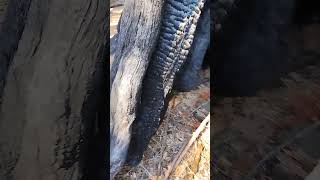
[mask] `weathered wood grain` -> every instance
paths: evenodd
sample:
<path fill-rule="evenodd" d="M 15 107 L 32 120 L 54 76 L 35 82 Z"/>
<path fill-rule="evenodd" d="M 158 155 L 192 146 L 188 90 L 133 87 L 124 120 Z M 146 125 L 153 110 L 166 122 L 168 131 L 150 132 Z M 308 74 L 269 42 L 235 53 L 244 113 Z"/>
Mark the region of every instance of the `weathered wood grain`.
<path fill-rule="evenodd" d="M 111 70 L 111 81 L 110 110 L 111 145 L 111 164 L 119 160 L 120 157 L 125 158 L 122 153 L 126 153 L 127 146 L 130 139 L 130 124 L 134 121 L 138 100 L 139 102 L 143 76 L 147 68 L 153 50 L 156 43 L 159 30 L 163 0 L 153 0 L 149 1 L 139 0 L 127 0 L 125 4 L 120 24 L 121 28 L 118 35 L 116 50 Z M 121 162 L 125 160 L 122 158 Z"/>
<path fill-rule="evenodd" d="M 103 63 L 103 53 L 107 38 L 104 28 L 108 4 L 106 0 L 32 0 L 27 12 L 27 18 L 16 52 L 9 67 L 0 113 L 0 179 L 31 180 L 85 179 L 86 173 L 86 154 L 88 150 L 89 136 L 92 132 L 92 128 L 96 120 L 98 101 L 102 97 L 98 89 L 105 80 L 101 78 L 101 67 Z"/>

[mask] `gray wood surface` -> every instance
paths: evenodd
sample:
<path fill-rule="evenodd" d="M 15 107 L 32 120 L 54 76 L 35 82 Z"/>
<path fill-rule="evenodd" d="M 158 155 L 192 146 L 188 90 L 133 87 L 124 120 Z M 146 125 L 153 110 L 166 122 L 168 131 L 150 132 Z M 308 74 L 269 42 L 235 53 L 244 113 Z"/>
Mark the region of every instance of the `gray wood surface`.
<path fill-rule="evenodd" d="M 111 154 L 117 154 L 112 152 L 121 149 L 123 144 L 128 145 L 130 133 L 129 128 L 135 117 L 136 106 L 139 99 L 142 84 L 142 80 L 149 62 L 154 45 L 155 46 L 159 30 L 163 0 L 152 0 L 148 1 L 140 0 L 127 0 L 125 4 L 120 25 L 120 30 L 118 36 L 116 50 L 111 71 L 111 82 L 110 109 L 111 107 L 110 116 L 111 121 L 110 125 L 115 138 L 111 141 Z M 111 156 L 111 161 L 114 159 Z"/>
<path fill-rule="evenodd" d="M 86 123 L 90 120 L 83 114 L 87 109 L 88 92 L 98 64 L 102 57 L 101 52 L 107 38 L 103 26 L 108 8 L 107 0 L 54 0 L 50 1 L 42 0 L 32 0 L 28 13 L 28 18 L 16 52 L 9 68 L 6 84 L 4 90 L 0 114 L 0 180 L 10 179 L 19 180 L 53 180 L 78 179 L 83 176 L 80 155 L 83 151 L 85 140 Z"/>

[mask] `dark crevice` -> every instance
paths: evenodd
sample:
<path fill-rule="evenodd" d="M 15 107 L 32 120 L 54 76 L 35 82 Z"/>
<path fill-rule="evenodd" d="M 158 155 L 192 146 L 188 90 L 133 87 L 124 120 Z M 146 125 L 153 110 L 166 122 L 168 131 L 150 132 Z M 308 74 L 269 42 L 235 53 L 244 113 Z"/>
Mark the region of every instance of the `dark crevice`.
<path fill-rule="evenodd" d="M 89 85 L 87 93 L 87 97 L 83 105 L 82 112 L 82 119 L 84 126 L 84 131 L 83 136 L 84 140 L 80 148 L 80 167 L 83 174 L 82 180 L 93 180 L 91 179 L 100 180 L 107 179 L 108 176 L 107 171 L 109 162 L 108 164 L 107 160 L 109 155 L 108 138 L 109 132 L 107 128 L 109 124 L 108 117 L 108 110 L 109 98 L 108 100 L 109 73 L 107 57 L 109 56 L 109 44 L 108 41 L 104 48 L 101 48 L 98 62 L 96 62 L 95 70 L 92 78 Z"/>
<path fill-rule="evenodd" d="M 0 31 L 0 99 L 2 98 L 3 90 L 5 86 L 5 83 L 9 67 L 16 51 L 24 28 L 31 2 L 31 0 L 10 0 L 8 5 L 5 19 L 2 25 L 2 29 Z"/>
<path fill-rule="evenodd" d="M 43 31 L 43 24 L 41 24 L 40 28 L 39 39 L 37 43 L 38 44 L 36 44 L 31 56 L 32 57 L 35 55 L 38 49 L 41 42 Z"/>
<path fill-rule="evenodd" d="M 212 35 L 214 43 L 214 50 L 211 46 L 209 57 L 213 57 L 213 87 L 216 96 L 255 96 L 260 90 L 264 90 L 276 88 L 283 86 L 281 78 L 287 77 L 287 74 L 305 66 L 315 64 L 317 56 L 316 54 L 311 55 L 310 58 L 306 58 L 302 61 L 294 57 L 290 57 L 288 36 L 291 31 L 298 33 L 307 25 L 320 23 L 320 12 L 311 1 L 295 0 L 297 1 L 263 1 L 249 0 L 247 1 L 237 1 L 229 11 L 227 17 L 221 17 L 215 12 L 214 16 L 218 17 L 223 20 L 217 20 L 221 26 L 220 30 L 215 29 Z M 307 51 L 302 53 L 307 56 Z M 298 53 L 297 49 L 294 53 Z"/>
<path fill-rule="evenodd" d="M 287 70 L 288 66 L 287 49 L 287 44 L 283 40 L 288 30 L 288 26 L 291 22 L 291 18 L 293 14 L 293 2 L 288 2 L 272 1 L 263 1 L 250 0 L 246 1 L 240 1 L 233 10 L 229 14 L 228 18 L 223 21 L 221 31 L 212 33 L 214 37 L 213 62 L 213 86 L 216 95 L 229 96 L 254 96 L 260 89 L 269 88 L 275 85 L 277 86 L 281 85 L 280 78 Z"/>
<path fill-rule="evenodd" d="M 295 5 L 296 11 L 294 15 L 294 24 L 299 25 L 297 26 L 301 27 L 304 25 L 318 23 L 320 23 L 320 12 L 319 7 L 310 0 L 297 0 L 296 7 Z"/>

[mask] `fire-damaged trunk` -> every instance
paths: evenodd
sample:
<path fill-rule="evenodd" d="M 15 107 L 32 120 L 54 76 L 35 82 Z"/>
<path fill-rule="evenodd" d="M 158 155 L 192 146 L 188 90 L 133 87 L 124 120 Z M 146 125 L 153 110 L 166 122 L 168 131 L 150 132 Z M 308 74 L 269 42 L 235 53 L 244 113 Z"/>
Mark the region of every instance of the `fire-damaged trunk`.
<path fill-rule="evenodd" d="M 150 2 L 139 0 L 129 0 L 126 1 L 120 24 L 120 28 L 118 30 L 116 50 L 110 73 L 111 78 L 110 113 L 110 155 L 111 175 L 114 175 L 120 168 L 125 161 L 126 155 L 130 140 L 130 127 L 135 118 L 137 105 L 139 101 L 141 92 L 142 80 L 150 60 L 151 54 L 156 42 L 160 26 L 161 14 L 163 4 L 163 0 L 154 0 Z"/>
<path fill-rule="evenodd" d="M 166 101 L 171 90 L 176 74 L 187 59 L 192 44 L 194 39 L 196 29 L 201 12 L 205 2 L 204 0 L 189 0 L 185 1 L 177 0 L 166 0 L 168 1 L 156 0 L 149 2 L 140 0 L 127 0 L 125 5 L 118 30 L 119 33 L 111 40 L 116 42 L 116 46 L 110 49 L 115 52 L 111 70 L 111 84 L 110 139 L 111 141 L 110 146 L 111 174 L 114 175 L 119 169 L 127 158 L 127 162 L 132 165 L 136 165 L 141 159 L 143 153 L 146 148 L 148 143 L 158 128 L 162 117 L 166 109 Z"/>
<path fill-rule="evenodd" d="M 97 144 L 106 144 L 107 129 L 98 129 L 104 125 L 102 120 L 106 121 L 105 109 L 106 95 L 107 71 L 105 58 L 108 52 L 106 15 L 108 5 L 106 0 L 10 0 L 4 22 L 1 26 L 0 37 L 0 65 L 1 69 L 0 78 L 2 85 L 0 89 L 1 94 L 0 119 L 0 180 L 12 179 L 17 180 L 64 179 L 98 179 L 97 175 L 100 167 L 105 171 L 106 167 L 102 167 L 103 154 L 99 151 L 108 149 Z"/>
<path fill-rule="evenodd" d="M 142 158 L 143 153 L 146 149 L 151 138 L 155 133 L 166 110 L 168 99 L 168 94 L 171 91 L 176 74 L 182 66 L 187 58 L 193 41 L 197 25 L 204 3 L 204 1 L 195 1 L 183 2 L 183 3 L 172 0 L 167 2 L 164 13 L 161 30 L 157 46 L 153 54 L 152 59 L 143 80 L 142 97 L 140 102 L 136 119 L 133 123 L 132 128 L 132 138 L 130 144 L 129 153 L 127 158 L 129 163 L 136 166 Z M 203 48 L 203 55 L 206 49 L 207 48 Z M 198 48 L 203 44 L 197 44 Z M 173 15 L 176 18 L 172 18 Z"/>

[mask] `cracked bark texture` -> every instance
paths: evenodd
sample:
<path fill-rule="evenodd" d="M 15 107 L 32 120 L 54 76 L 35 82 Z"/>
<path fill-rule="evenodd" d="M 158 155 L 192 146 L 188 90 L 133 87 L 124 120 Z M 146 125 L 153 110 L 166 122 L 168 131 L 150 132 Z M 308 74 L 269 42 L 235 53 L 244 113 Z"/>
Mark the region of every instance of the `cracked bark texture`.
<path fill-rule="evenodd" d="M 28 1 L 16 0 L 11 0 L 8 9 L 8 16 L 11 11 L 13 16 L 7 20 L 7 29 L 2 28 L 0 35 L 1 39 L 0 60 L 6 59 L 5 66 L 0 66 L 7 68 L 7 73 L 0 78 L 7 80 L 3 89 L 2 102 L 0 112 L 0 179 L 7 180 L 27 180 L 90 179 L 90 170 L 86 164 L 94 163 L 88 159 L 88 152 L 94 152 L 99 150 L 88 148 L 88 145 L 98 146 L 97 143 L 91 141 L 92 137 L 102 138 L 92 127 L 101 125 L 101 108 L 103 96 L 102 91 L 106 78 L 103 74 L 105 62 L 107 33 L 105 31 L 108 26 L 105 22 L 108 4 L 106 0 L 32 0 Z M 8 39 L 8 43 L 3 42 Z"/>
<path fill-rule="evenodd" d="M 204 7 L 201 15 L 194 35 L 194 39 L 192 44 L 186 61 L 182 66 L 182 67 L 177 74 L 177 76 L 174 81 L 174 89 L 180 91 L 189 91 L 197 88 L 200 83 L 200 73 L 204 60 L 206 53 L 208 50 L 210 42 L 210 12 L 209 3 L 207 2 Z"/>
<path fill-rule="evenodd" d="M 132 125 L 132 139 L 131 139 L 128 153 L 127 162 L 132 165 L 136 165 L 141 161 L 143 153 L 146 149 L 151 138 L 155 133 L 160 124 L 160 122 L 166 112 L 167 104 L 176 74 L 185 62 L 194 39 L 194 35 L 201 12 L 205 2 L 205 0 L 192 0 L 186 1 L 168 0 L 165 4 L 161 27 L 158 41 L 143 81 L 141 100 L 138 106 L 138 111 L 137 116 Z"/>
<path fill-rule="evenodd" d="M 127 162 L 131 165 L 135 165 L 140 162 L 143 153 L 154 133 L 155 133 L 166 110 L 166 101 L 169 96 L 175 76 L 185 61 L 194 39 L 194 34 L 205 0 L 193 0 L 183 1 L 179 0 L 157 1 L 146 2 L 141 0 L 126 1 L 120 21 L 119 32 L 111 41 L 112 45 L 111 52 L 114 53 L 112 65 L 110 71 L 111 75 L 111 79 L 110 83 L 111 87 L 110 136 L 110 155 L 111 175 L 116 174 L 123 164 L 127 156 Z M 127 154 L 128 144 L 129 146 L 129 153 Z"/>
<path fill-rule="evenodd" d="M 157 38 L 160 25 L 161 15 L 163 0 L 153 0 L 149 1 L 139 0 L 127 0 L 125 4 L 120 23 L 120 27 L 117 39 L 116 49 L 110 73 L 111 74 L 110 116 L 110 155 L 111 175 L 114 175 L 124 163 L 130 139 L 130 131 L 131 125 L 136 116 L 136 110 L 138 102 L 140 99 L 142 80 L 150 60 L 152 52 L 156 43 Z"/>

